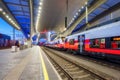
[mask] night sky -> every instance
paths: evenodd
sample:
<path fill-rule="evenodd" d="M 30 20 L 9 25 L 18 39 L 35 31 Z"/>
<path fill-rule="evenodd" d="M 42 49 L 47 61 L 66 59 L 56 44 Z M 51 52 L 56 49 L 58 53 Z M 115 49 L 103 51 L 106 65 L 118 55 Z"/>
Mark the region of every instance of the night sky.
<path fill-rule="evenodd" d="M 0 33 L 5 34 L 11 36 L 11 40 L 13 37 L 13 27 L 10 25 L 5 21 L 1 18 L 0 19 Z M 17 40 L 23 38 L 24 38 L 24 36 L 21 31 L 15 30 L 16 41 Z"/>

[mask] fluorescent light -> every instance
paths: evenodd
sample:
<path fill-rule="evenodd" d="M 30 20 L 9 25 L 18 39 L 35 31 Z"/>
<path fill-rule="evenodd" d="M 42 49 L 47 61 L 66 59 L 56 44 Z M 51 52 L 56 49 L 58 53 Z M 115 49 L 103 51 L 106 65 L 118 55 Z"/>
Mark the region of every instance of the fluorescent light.
<path fill-rule="evenodd" d="M 72 21 L 74 21 L 74 18 L 72 18 Z"/>
<path fill-rule="evenodd" d="M 1 9 L 0 7 L 0 11 L 3 11 L 2 7 Z"/>
<path fill-rule="evenodd" d="M 75 18 L 78 16 L 74 15 L 74 19 Z"/>
<path fill-rule="evenodd" d="M 37 16 L 40 17 L 40 15 Z"/>
<path fill-rule="evenodd" d="M 76 14 L 78 17 L 78 12 Z"/>
<path fill-rule="evenodd" d="M 41 13 L 40 9 L 38 12 L 39 13 Z"/>
<path fill-rule="evenodd" d="M 42 2 L 40 2 L 40 5 L 42 5 Z"/>
<path fill-rule="evenodd" d="M 17 26 L 18 29 L 21 29 L 19 28 L 21 27 Z"/>
<path fill-rule="evenodd" d="M 66 29 L 68 28 L 64 28 L 64 32 Z"/>
<path fill-rule="evenodd" d="M 15 23 L 13 21 L 10 22 Z"/>
<path fill-rule="evenodd" d="M 85 4 L 86 5 L 89 3 L 86 1 Z"/>
<path fill-rule="evenodd" d="M 40 0 L 37 13 L 36 20 L 35 25 L 36 23 L 35 27 L 36 25 L 36 30 L 38 28 L 40 19 L 40 15 L 42 7 L 41 6 L 43 5 L 42 1 L 44 0 Z"/>
<path fill-rule="evenodd" d="M 11 18 L 9 18 L 7 19 L 11 21 Z"/>
<path fill-rule="evenodd" d="M 3 12 L 4 15 L 7 13 Z"/>
<path fill-rule="evenodd" d="M 10 18 L 8 17 L 10 16 L 6 15 L 7 18 Z"/>
<path fill-rule="evenodd" d="M 81 12 L 81 9 L 77 10 L 80 12 Z"/>
<path fill-rule="evenodd" d="M 41 10 L 42 8 L 40 5 L 38 9 Z"/>
<path fill-rule="evenodd" d="M 82 6 L 82 10 L 84 7 L 85 6 Z"/>

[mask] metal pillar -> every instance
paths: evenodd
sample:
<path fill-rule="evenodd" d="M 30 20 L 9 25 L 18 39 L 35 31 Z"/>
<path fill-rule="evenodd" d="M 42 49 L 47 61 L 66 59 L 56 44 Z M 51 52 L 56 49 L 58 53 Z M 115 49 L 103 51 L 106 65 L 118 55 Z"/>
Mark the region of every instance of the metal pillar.
<path fill-rule="evenodd" d="M 65 28 L 67 28 L 67 24 L 68 16 L 68 0 L 66 0 L 66 11 L 65 22 Z"/>
<path fill-rule="evenodd" d="M 86 25 L 88 22 L 88 9 L 87 5 L 88 3 L 86 1 Z"/>
<path fill-rule="evenodd" d="M 33 28 L 34 25 L 33 20 L 33 1 L 35 0 L 29 0 L 30 12 L 31 23 L 30 28 L 30 40 L 28 40 L 29 46 L 30 47 L 31 46 L 32 48 L 32 40 Z"/>
<path fill-rule="evenodd" d="M 13 40 L 15 40 L 15 28 L 13 28 Z"/>
<path fill-rule="evenodd" d="M 113 19 L 113 13 L 110 14 L 110 19 Z"/>
<path fill-rule="evenodd" d="M 30 32 L 30 39 L 31 39 L 33 32 L 33 0 L 29 0 L 30 8 L 30 15 L 31 19 Z"/>

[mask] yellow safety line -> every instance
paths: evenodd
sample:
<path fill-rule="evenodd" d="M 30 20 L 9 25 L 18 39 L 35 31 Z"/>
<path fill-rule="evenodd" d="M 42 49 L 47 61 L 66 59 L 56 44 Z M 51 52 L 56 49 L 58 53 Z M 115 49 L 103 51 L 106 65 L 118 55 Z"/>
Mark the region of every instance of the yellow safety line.
<path fill-rule="evenodd" d="M 44 80 L 49 80 L 49 78 L 45 64 L 41 53 L 40 51 L 40 58 L 42 63 L 42 67 L 44 76 Z"/>

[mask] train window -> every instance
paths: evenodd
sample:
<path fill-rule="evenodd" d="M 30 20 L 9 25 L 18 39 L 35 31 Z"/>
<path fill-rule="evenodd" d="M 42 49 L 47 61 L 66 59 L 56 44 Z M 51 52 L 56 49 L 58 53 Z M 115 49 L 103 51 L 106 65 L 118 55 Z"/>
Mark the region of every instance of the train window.
<path fill-rule="evenodd" d="M 112 41 L 111 43 L 111 47 L 114 49 L 117 49 L 118 47 L 117 42 Z"/>
<path fill-rule="evenodd" d="M 120 50 L 120 40 L 118 43 L 118 47 Z"/>
<path fill-rule="evenodd" d="M 62 41 L 63 43 L 65 39 L 65 37 L 61 37 Z"/>
<path fill-rule="evenodd" d="M 58 45 L 60 42 L 61 41 L 58 41 Z"/>
<path fill-rule="evenodd" d="M 103 39 L 105 38 L 101 39 L 100 46 L 100 48 L 105 48 L 105 39 Z"/>
<path fill-rule="evenodd" d="M 105 39 L 101 39 L 101 43 L 105 43 Z"/>
<path fill-rule="evenodd" d="M 111 47 L 114 49 L 120 49 L 120 41 L 112 41 L 111 43 Z"/>
<path fill-rule="evenodd" d="M 114 49 L 120 49 L 120 37 L 112 37 L 111 40 L 111 48 Z"/>
<path fill-rule="evenodd" d="M 67 41 L 67 39 L 65 39 L 65 44 Z"/>
<path fill-rule="evenodd" d="M 74 45 L 74 39 L 70 39 L 69 42 L 70 45 Z"/>
<path fill-rule="evenodd" d="M 100 48 L 100 41 L 102 40 L 98 39 L 94 39 L 90 40 L 90 47 L 93 48 Z"/>
<path fill-rule="evenodd" d="M 93 48 L 105 48 L 105 38 L 101 38 L 103 39 L 94 39 L 90 40 L 90 47 Z"/>

